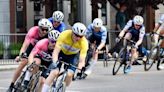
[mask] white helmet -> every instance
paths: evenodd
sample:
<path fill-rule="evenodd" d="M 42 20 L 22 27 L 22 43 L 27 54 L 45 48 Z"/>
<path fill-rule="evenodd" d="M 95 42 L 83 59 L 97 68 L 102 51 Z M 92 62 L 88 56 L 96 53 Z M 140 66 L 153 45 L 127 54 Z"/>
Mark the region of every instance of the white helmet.
<path fill-rule="evenodd" d="M 101 27 L 103 25 L 103 21 L 99 18 L 95 18 L 93 21 L 93 26 L 96 27 Z"/>
<path fill-rule="evenodd" d="M 53 26 L 51 22 L 47 19 L 45 18 L 43 18 L 39 20 L 38 25 L 41 29 L 42 28 L 48 29 L 48 31 L 49 31 L 53 30 Z"/>
<path fill-rule="evenodd" d="M 134 24 L 141 25 L 142 25 L 144 21 L 142 16 L 136 15 L 133 19 Z"/>
<path fill-rule="evenodd" d="M 58 22 L 62 22 L 64 18 L 64 14 L 60 11 L 55 11 L 52 16 L 53 20 Z"/>
<path fill-rule="evenodd" d="M 83 24 L 79 22 L 78 22 L 74 24 L 72 28 L 73 32 L 78 35 L 81 36 L 87 35 L 86 34 L 86 26 Z"/>
<path fill-rule="evenodd" d="M 56 41 L 60 34 L 60 32 L 56 30 L 51 30 L 53 31 L 49 31 L 48 36 L 49 39 Z"/>

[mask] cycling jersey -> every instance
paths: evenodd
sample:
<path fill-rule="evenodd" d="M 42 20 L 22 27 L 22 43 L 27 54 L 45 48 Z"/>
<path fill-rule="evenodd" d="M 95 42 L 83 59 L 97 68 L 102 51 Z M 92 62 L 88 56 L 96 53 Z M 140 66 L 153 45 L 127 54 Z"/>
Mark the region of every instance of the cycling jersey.
<path fill-rule="evenodd" d="M 136 42 L 139 38 L 143 39 L 145 34 L 145 29 L 144 25 L 141 25 L 141 26 L 138 30 L 134 28 L 134 25 L 133 20 L 129 20 L 123 30 L 128 30 L 128 32 L 129 32 L 132 34 L 132 38 L 134 38 Z"/>
<path fill-rule="evenodd" d="M 49 50 L 48 48 L 49 40 L 48 38 L 45 38 L 41 40 L 37 42 L 37 43 L 31 52 L 31 54 L 34 54 L 35 58 L 39 58 L 41 61 L 41 65 L 43 65 L 47 67 L 49 67 L 49 66 L 52 62 L 52 54 L 53 50 Z M 41 76 L 44 76 L 42 77 L 47 78 L 48 77 L 47 72 L 49 72 L 49 71 L 44 69 L 41 74 Z"/>
<path fill-rule="evenodd" d="M 159 21 L 160 24 L 164 23 L 164 15 L 163 13 Z"/>
<path fill-rule="evenodd" d="M 63 31 L 58 38 L 56 43 L 56 47 L 61 48 L 62 52 L 67 55 L 71 55 L 76 54 L 80 52 L 80 56 L 85 58 L 86 56 L 86 55 L 88 48 L 88 43 L 86 38 L 84 37 L 82 37 L 79 41 L 75 42 L 73 42 L 72 37 L 73 31 L 71 30 L 65 30 L 67 31 Z"/>
<path fill-rule="evenodd" d="M 28 56 L 35 45 L 39 40 L 46 37 L 47 35 L 43 37 L 41 37 L 39 36 L 39 32 L 40 30 L 38 26 L 35 26 L 31 28 L 28 32 L 25 37 L 24 43 L 26 44 L 30 44 L 29 45 L 26 50 L 25 53 L 27 53 L 27 57 Z"/>
<path fill-rule="evenodd" d="M 26 37 L 25 37 L 25 43 L 31 43 L 32 45 L 35 45 L 41 39 L 44 38 L 44 37 L 41 37 L 39 36 L 39 32 L 40 30 L 38 26 L 35 26 L 33 27 L 28 31 L 28 33 L 26 34 Z M 46 37 L 46 36 L 45 37 Z"/>
<path fill-rule="evenodd" d="M 63 23 L 59 23 L 61 24 L 57 27 L 55 28 L 54 26 L 54 30 L 58 30 L 60 32 L 64 31 L 66 29 L 66 25 L 62 22 Z M 50 21 L 53 25 L 54 22 L 52 17 L 47 19 Z"/>
<path fill-rule="evenodd" d="M 52 55 L 52 51 L 50 52 L 49 53 L 48 46 L 49 42 L 48 38 L 45 38 L 43 39 L 38 42 L 37 43 L 31 52 L 32 53 L 35 55 L 38 55 L 43 58 L 49 55 Z"/>
<path fill-rule="evenodd" d="M 91 36 L 100 41 L 104 43 L 106 43 L 107 35 L 107 29 L 103 26 L 101 27 L 99 32 L 95 32 L 93 26 L 93 24 L 90 24 L 87 29 L 87 37 L 90 37 Z M 99 41 L 98 43 L 100 43 Z"/>

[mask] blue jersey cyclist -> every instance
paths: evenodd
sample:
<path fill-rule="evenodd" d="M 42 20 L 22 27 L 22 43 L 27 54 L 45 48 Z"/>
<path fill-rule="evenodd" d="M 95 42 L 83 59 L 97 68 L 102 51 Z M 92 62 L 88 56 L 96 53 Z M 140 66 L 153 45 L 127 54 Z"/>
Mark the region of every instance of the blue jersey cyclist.
<path fill-rule="evenodd" d="M 94 43 L 96 46 L 96 47 L 94 51 L 94 53 L 92 57 L 90 66 L 89 67 L 85 72 L 85 74 L 89 75 L 90 74 L 91 74 L 93 66 L 94 66 L 98 59 L 98 53 L 105 45 L 107 37 L 107 30 L 105 26 L 103 26 L 103 22 L 100 18 L 96 18 L 92 21 L 94 22 L 88 26 L 87 31 L 87 38 L 89 41 L 92 48 L 92 44 L 95 48 Z"/>
<path fill-rule="evenodd" d="M 66 24 L 65 26 L 64 22 L 62 22 L 64 18 L 64 14 L 60 11 L 55 11 L 52 16 L 52 17 L 47 19 L 53 24 L 54 30 L 58 30 L 60 32 L 64 31 L 66 28 Z"/>
<path fill-rule="evenodd" d="M 147 52 L 147 50 L 146 50 L 142 47 L 141 46 L 142 43 L 144 38 L 145 32 L 145 28 L 143 24 L 144 21 L 142 16 L 137 15 L 132 19 L 134 20 L 129 20 L 123 30 L 120 32 L 119 37 L 120 38 L 122 38 L 124 35 L 125 33 L 125 37 L 123 38 L 127 39 L 131 39 L 136 42 L 135 47 L 136 48 L 132 48 L 131 55 L 132 53 L 132 57 L 131 61 L 128 66 L 126 70 L 124 71 L 127 73 L 131 71 L 131 66 L 134 61 L 138 58 L 138 54 L 137 51 L 145 56 L 146 56 Z M 126 40 L 124 40 L 124 45 L 126 42 Z"/>

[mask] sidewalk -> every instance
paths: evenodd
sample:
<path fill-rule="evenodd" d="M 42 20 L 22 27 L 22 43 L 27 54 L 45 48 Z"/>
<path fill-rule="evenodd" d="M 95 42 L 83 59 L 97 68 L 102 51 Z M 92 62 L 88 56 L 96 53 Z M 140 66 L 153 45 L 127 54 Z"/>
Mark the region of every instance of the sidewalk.
<path fill-rule="evenodd" d="M 12 59 L 1 59 L 0 62 L 0 71 L 9 70 L 14 70 L 18 67 L 18 63 L 16 62 Z"/>
<path fill-rule="evenodd" d="M 0 65 L 0 71 L 9 70 L 15 70 L 18 66 L 18 64 L 14 64 L 8 65 L 10 64 L 6 64 L 4 65 Z"/>

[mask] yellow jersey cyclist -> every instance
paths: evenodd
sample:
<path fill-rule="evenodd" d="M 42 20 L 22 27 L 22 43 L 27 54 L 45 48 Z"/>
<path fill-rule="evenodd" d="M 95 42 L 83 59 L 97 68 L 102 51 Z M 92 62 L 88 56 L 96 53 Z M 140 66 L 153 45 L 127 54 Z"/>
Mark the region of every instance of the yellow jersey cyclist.
<path fill-rule="evenodd" d="M 42 39 L 47 37 L 48 30 L 49 31 L 53 29 L 53 27 L 51 23 L 48 19 L 42 18 L 44 19 L 40 19 L 38 23 L 38 26 L 35 26 L 29 29 L 28 33 L 26 34 L 25 39 L 22 46 L 20 50 L 20 52 L 19 57 L 18 55 L 15 59 L 16 61 L 20 61 L 19 64 L 18 68 L 16 70 L 12 79 L 12 81 L 8 90 L 8 92 L 12 92 L 12 90 L 14 86 L 14 84 L 19 76 L 20 76 L 21 73 L 23 68 L 25 67 L 28 62 L 27 63 L 27 58 L 33 48 L 38 41 Z"/>
<path fill-rule="evenodd" d="M 56 77 L 58 76 L 60 67 L 61 67 L 61 64 L 59 64 L 56 68 L 56 62 L 60 57 L 62 58 L 64 62 L 70 63 L 74 65 L 76 65 L 78 61 L 78 68 L 81 69 L 85 66 L 85 58 L 87 53 L 88 47 L 88 42 L 86 38 L 85 37 L 86 32 L 86 28 L 84 24 L 78 22 L 73 25 L 72 30 L 66 30 L 62 32 L 57 40 L 53 53 L 53 59 L 54 63 L 50 64 L 51 68 L 54 68 L 54 70 L 52 70 L 46 80 L 44 86 L 43 84 L 42 92 L 48 92 L 50 86 Z M 76 69 L 73 67 L 69 67 L 65 82 L 66 82 L 66 86 L 69 86 L 72 80 L 72 78 Z M 77 55 L 79 55 L 79 60 L 77 60 Z M 81 54 L 78 54 L 79 53 Z"/>
<path fill-rule="evenodd" d="M 153 44 L 155 47 L 158 43 L 159 35 L 157 34 L 163 35 L 164 37 L 164 14 L 162 14 L 159 21 L 158 20 L 158 24 L 157 22 L 153 31 L 154 32 L 158 33 L 156 34 L 154 34 L 154 40 Z M 160 47 L 161 45 L 162 50 L 164 50 L 164 40 L 162 41 Z M 160 69 L 164 69 L 164 63 L 162 63 L 159 67 Z"/>

